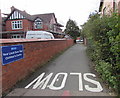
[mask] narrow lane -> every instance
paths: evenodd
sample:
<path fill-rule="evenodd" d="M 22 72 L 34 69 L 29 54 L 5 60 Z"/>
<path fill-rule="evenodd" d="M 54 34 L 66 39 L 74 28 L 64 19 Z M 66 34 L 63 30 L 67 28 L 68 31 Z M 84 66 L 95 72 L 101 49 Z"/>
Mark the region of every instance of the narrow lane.
<path fill-rule="evenodd" d="M 57 58 L 56 59 L 45 66 L 44 66 L 37 71 L 28 79 L 20 83 L 19 84 L 17 88 L 27 88 L 29 91 L 24 90 L 22 89 L 22 91 L 26 91 L 24 93 L 25 96 L 31 94 L 32 91 L 32 95 L 37 95 L 39 91 L 39 96 L 41 91 L 45 93 L 43 93 L 41 95 L 46 93 L 45 92 L 46 91 L 49 97 L 49 94 L 55 91 L 56 92 L 55 95 L 61 95 L 57 93 L 59 93 L 62 91 L 63 95 L 67 93 L 68 93 L 69 96 L 69 92 L 73 95 L 79 96 L 80 95 L 84 96 L 101 95 L 108 95 L 106 92 L 106 90 L 102 84 L 98 81 L 96 75 L 94 75 L 89 66 L 90 63 L 88 58 L 86 54 L 86 48 L 84 45 L 80 44 L 76 44 L 70 48 Z M 10 93 L 10 95 L 14 95 L 15 94 L 14 91 Z M 34 93 L 36 89 L 36 93 L 33 94 L 33 91 Z M 20 90 L 18 90 L 19 92 L 20 94 Z M 43 81 L 43 82 L 40 81 L 44 80 Z M 43 78 L 42 76 L 43 74 Z M 42 88 L 42 91 L 41 90 Z M 16 92 L 17 94 L 17 91 Z"/>

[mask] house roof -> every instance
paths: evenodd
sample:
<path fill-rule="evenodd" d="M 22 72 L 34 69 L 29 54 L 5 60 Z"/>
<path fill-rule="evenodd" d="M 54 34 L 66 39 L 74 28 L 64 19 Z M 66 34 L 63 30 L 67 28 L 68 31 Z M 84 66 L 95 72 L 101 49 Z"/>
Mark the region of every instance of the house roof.
<path fill-rule="evenodd" d="M 51 20 L 53 16 L 55 17 L 54 13 L 47 13 L 45 14 L 40 14 L 32 15 L 32 19 L 34 20 L 38 17 L 44 21 L 44 23 L 50 23 Z"/>
<path fill-rule="evenodd" d="M 21 14 L 27 19 L 31 21 L 33 21 L 37 18 L 39 18 L 45 23 L 50 23 L 50 22 L 52 18 L 53 17 L 54 17 L 57 25 L 59 24 L 59 26 L 64 27 L 59 23 L 58 23 L 54 13 L 38 14 L 34 15 L 31 15 L 26 12 L 27 11 L 22 11 L 18 9 L 13 6 L 11 8 L 11 12 L 5 20 L 5 21 L 8 20 L 11 15 L 12 15 L 14 11 L 17 11 Z"/>
<path fill-rule="evenodd" d="M 14 13 L 12 12 L 17 11 L 25 17 L 26 19 L 31 20 L 32 20 L 32 19 L 31 15 L 26 12 L 27 11 L 22 11 L 12 6 L 11 8 L 11 12 L 8 16 L 5 21 L 9 19 L 9 17 Z"/>

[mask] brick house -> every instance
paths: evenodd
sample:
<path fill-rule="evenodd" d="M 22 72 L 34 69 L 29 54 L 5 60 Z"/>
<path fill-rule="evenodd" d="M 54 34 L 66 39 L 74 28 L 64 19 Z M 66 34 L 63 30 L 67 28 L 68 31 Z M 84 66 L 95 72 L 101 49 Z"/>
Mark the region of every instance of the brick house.
<path fill-rule="evenodd" d="M 56 18 L 54 13 L 41 14 L 33 15 L 28 14 L 26 11 L 22 11 L 12 6 L 11 8 L 11 12 L 6 18 L 4 21 L 5 23 L 5 31 L 3 31 L 2 36 L 4 38 L 25 38 L 26 34 L 27 31 L 34 30 L 32 31 L 39 30 L 48 31 L 54 34 L 55 35 L 62 34 L 62 29 L 59 27 L 64 27 L 59 23 L 57 22 L 57 18 Z"/>
<path fill-rule="evenodd" d="M 106 15 L 111 15 L 111 13 L 116 12 L 118 12 L 120 15 L 120 0 L 101 0 L 99 9 L 99 13 L 100 11 L 103 16 Z"/>

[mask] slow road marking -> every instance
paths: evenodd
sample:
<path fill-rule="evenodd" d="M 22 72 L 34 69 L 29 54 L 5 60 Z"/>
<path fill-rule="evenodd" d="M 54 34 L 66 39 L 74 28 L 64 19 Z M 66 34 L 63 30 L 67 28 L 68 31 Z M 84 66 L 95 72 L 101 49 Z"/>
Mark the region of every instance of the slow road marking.
<path fill-rule="evenodd" d="M 94 92 L 99 92 L 103 91 L 103 89 L 100 83 L 94 79 L 93 81 L 93 78 L 97 77 L 95 76 L 97 75 L 90 73 L 83 73 L 85 74 L 79 73 L 68 73 L 70 74 L 63 72 L 59 72 L 61 73 L 57 73 L 50 84 L 48 86 L 48 84 L 50 80 L 53 75 L 53 73 L 51 73 L 44 78 L 43 78 L 45 74 L 46 73 L 43 73 L 40 75 L 25 87 L 25 88 L 40 89 L 44 89 L 48 88 L 52 90 L 60 90 L 64 88 L 66 84 L 66 80 L 72 75 L 73 76 L 78 76 L 79 80 L 79 85 L 78 83 L 79 91 L 83 91 L 85 89 L 83 89 L 84 87 L 87 91 Z M 83 79 L 84 80 L 95 85 L 95 87 L 92 87 L 88 85 L 83 83 Z M 61 75 L 63 77 L 62 80 L 62 81 L 59 86 L 55 86 L 55 83 L 59 82 L 61 79 L 60 80 Z M 92 80 L 91 78 L 89 77 L 92 77 Z"/>

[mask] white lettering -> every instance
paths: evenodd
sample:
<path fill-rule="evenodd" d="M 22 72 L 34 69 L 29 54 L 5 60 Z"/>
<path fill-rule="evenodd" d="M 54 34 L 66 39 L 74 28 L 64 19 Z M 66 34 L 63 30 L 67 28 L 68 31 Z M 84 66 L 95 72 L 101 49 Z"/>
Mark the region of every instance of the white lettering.
<path fill-rule="evenodd" d="M 19 51 L 15 51 L 16 54 L 20 52 Z"/>
<path fill-rule="evenodd" d="M 19 52 L 24 52 L 21 50 L 19 50 Z"/>
<path fill-rule="evenodd" d="M 28 88 L 32 85 L 38 80 L 41 80 L 45 73 L 43 73 L 35 79 L 29 84 L 24 88 Z"/>
<path fill-rule="evenodd" d="M 30 87 L 34 89 L 45 89 L 47 87 L 52 90 L 60 90 L 64 88 L 65 86 L 68 75 L 68 73 L 66 73 L 60 72 L 62 73 L 57 73 L 52 81 L 50 85 L 48 85 L 48 83 L 50 80 L 53 74 L 54 73 L 51 73 L 44 78 L 43 78 L 45 74 L 46 73 L 43 73 L 35 79 L 29 84 L 24 88 L 28 88 Z M 95 80 L 89 78 L 88 76 L 96 77 L 95 75 L 91 73 L 87 73 L 83 74 L 83 78 L 81 73 L 70 73 L 70 75 L 77 75 L 79 79 L 79 91 L 83 91 L 83 87 L 84 86 L 87 91 L 96 92 L 101 92 L 103 89 L 100 83 Z M 86 81 L 91 83 L 95 85 L 95 87 L 90 87 L 90 85 L 85 85 L 85 84 L 83 85 L 83 81 L 82 78 Z M 56 85 L 58 84 L 61 86 Z"/>
<path fill-rule="evenodd" d="M 14 53 L 15 52 L 10 52 L 9 55 L 13 55 Z"/>
<path fill-rule="evenodd" d="M 88 78 L 87 76 L 90 76 L 88 75 L 95 77 L 97 77 L 93 74 L 89 73 L 85 73 L 84 76 L 84 78 L 85 80 L 94 84 L 97 85 L 97 88 L 93 88 L 88 85 L 85 85 L 86 90 L 93 92 L 101 92 L 103 89 L 99 82 L 96 81 Z"/>
<path fill-rule="evenodd" d="M 10 56 L 5 58 L 6 60 L 14 58 L 14 56 Z"/>
<path fill-rule="evenodd" d="M 52 77 L 53 73 L 51 73 L 45 78 L 41 81 L 42 78 L 42 79 L 45 73 L 43 73 L 35 79 L 29 84 L 25 88 L 28 88 L 33 85 L 33 84 L 35 85 L 33 86 L 33 89 L 36 89 L 37 88 L 45 89 L 51 77 Z M 35 84 L 34 84 L 35 83 Z M 43 86 L 43 87 L 42 86 Z M 42 88 L 41 87 L 42 87 Z"/>
<path fill-rule="evenodd" d="M 48 76 L 43 79 L 41 82 L 41 79 L 38 80 L 35 85 L 33 86 L 33 89 L 39 88 L 38 89 L 41 88 L 41 89 L 45 89 L 50 79 L 52 77 L 53 73 L 50 73 Z M 43 87 L 42 87 L 43 86 Z M 42 87 L 42 88 L 41 87 Z"/>
<path fill-rule="evenodd" d="M 83 91 L 83 87 L 82 78 L 82 74 L 80 73 L 70 73 L 70 75 L 78 75 L 79 77 L 79 91 Z"/>
<path fill-rule="evenodd" d="M 3 56 L 7 56 L 9 54 L 7 53 L 3 53 Z"/>
<path fill-rule="evenodd" d="M 53 90 L 59 90 L 63 88 L 64 88 L 68 74 L 66 73 L 58 73 L 54 78 L 50 85 L 48 87 Z M 59 75 L 63 75 L 63 77 L 64 75 L 63 80 L 60 86 L 59 87 L 55 87 L 54 84 L 57 80 L 58 82 L 58 77 Z"/>

